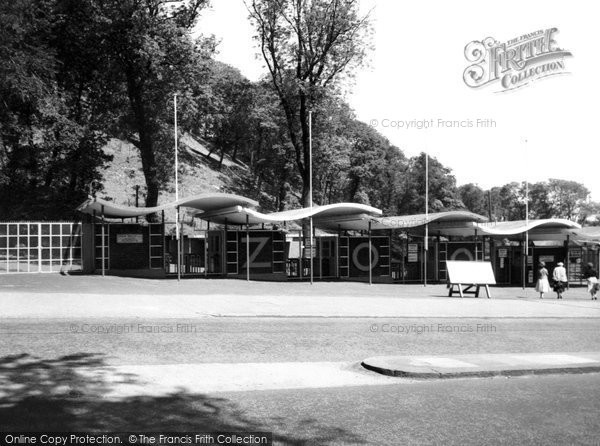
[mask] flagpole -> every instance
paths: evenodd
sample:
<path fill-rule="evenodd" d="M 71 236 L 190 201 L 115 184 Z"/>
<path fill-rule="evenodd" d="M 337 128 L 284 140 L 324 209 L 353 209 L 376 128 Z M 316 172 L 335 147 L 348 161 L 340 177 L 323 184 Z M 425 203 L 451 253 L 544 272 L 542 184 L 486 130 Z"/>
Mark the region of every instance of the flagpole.
<path fill-rule="evenodd" d="M 529 239 L 528 235 L 529 215 L 529 208 L 528 204 L 529 198 L 529 194 L 528 179 L 526 174 L 525 176 L 525 219 L 526 223 L 525 240 L 525 252 L 523 274 L 523 289 L 526 289 L 528 270 Z M 527 141 L 526 137 L 524 141 L 525 145 L 525 156 L 527 162 Z"/>

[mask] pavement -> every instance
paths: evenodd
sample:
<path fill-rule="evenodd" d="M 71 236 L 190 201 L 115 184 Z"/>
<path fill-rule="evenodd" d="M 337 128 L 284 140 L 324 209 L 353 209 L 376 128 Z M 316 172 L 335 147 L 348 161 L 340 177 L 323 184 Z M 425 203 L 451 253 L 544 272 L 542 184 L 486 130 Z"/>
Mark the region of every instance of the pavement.
<path fill-rule="evenodd" d="M 289 284 L 290 291 L 268 290 L 268 284 L 263 284 L 264 293 L 246 294 L 242 288 L 234 293 L 225 288 L 209 293 L 204 293 L 201 280 L 196 294 L 179 294 L 175 285 L 170 293 L 163 291 L 137 295 L 134 286 L 123 288 L 119 294 L 108 294 L 94 290 L 83 292 L 36 292 L 13 290 L 0 292 L 0 318 L 72 318 L 83 317 L 116 318 L 120 317 L 159 318 L 248 317 L 409 317 L 522 318 L 600 318 L 600 301 L 592 301 L 581 298 L 549 299 L 539 299 L 532 294 L 529 298 L 499 298 L 495 299 L 447 297 L 445 285 L 434 285 L 422 290 L 420 296 L 411 285 L 405 289 L 403 285 L 391 285 L 384 291 L 393 290 L 393 295 L 378 293 L 378 288 L 369 289 L 359 285 L 362 295 L 332 295 L 317 289 L 307 289 L 300 284 Z M 342 289 L 353 289 L 353 284 L 344 283 L 337 286 Z M 583 296 L 588 293 L 578 291 Z"/>
<path fill-rule="evenodd" d="M 600 372 L 600 352 L 588 352 L 586 353 L 539 353 L 517 354 L 487 354 L 465 355 L 423 356 L 379 356 L 365 359 L 362 364 L 366 369 L 390 376 L 418 378 L 448 378 L 471 377 L 512 376 L 559 373 L 581 373 Z"/>

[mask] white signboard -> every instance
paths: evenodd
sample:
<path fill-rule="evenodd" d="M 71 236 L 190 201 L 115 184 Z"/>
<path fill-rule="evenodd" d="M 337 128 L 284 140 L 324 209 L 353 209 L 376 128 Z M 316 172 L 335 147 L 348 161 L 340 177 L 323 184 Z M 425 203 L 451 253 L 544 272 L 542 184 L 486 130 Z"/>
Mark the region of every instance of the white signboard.
<path fill-rule="evenodd" d="M 496 284 L 491 262 L 467 261 L 446 261 L 449 282 L 455 284 Z"/>
<path fill-rule="evenodd" d="M 408 252 L 417 252 L 418 250 L 418 244 L 408 244 Z"/>
<path fill-rule="evenodd" d="M 499 249 L 498 250 L 498 256 L 501 258 L 506 258 L 507 256 L 507 251 L 509 251 L 505 248 L 501 248 Z"/>
<path fill-rule="evenodd" d="M 409 252 L 408 255 L 408 262 L 418 262 L 418 253 L 414 252 Z"/>
<path fill-rule="evenodd" d="M 139 244 L 143 243 L 143 234 L 117 234 L 116 241 L 119 244 Z"/>

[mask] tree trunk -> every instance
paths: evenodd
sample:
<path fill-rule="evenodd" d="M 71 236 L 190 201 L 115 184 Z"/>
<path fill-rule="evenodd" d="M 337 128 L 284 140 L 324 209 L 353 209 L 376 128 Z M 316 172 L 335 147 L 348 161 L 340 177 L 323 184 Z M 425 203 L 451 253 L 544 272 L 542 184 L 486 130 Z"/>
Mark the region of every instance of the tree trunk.
<path fill-rule="evenodd" d="M 152 133 L 144 108 L 142 87 L 135 82 L 133 70 L 127 71 L 128 87 L 128 93 L 130 102 L 135 118 L 135 123 L 139 138 L 139 143 L 138 147 L 140 152 L 142 167 L 146 183 L 147 192 L 146 197 L 146 207 L 153 207 L 157 206 L 160 187 L 153 144 Z M 157 218 L 155 214 L 151 214 L 147 216 L 147 221 L 153 221 Z"/>

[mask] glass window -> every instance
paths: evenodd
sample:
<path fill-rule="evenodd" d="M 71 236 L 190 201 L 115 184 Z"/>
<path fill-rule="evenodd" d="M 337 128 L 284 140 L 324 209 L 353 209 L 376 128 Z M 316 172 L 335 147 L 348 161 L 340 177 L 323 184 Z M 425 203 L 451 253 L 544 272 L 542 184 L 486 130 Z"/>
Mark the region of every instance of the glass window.
<path fill-rule="evenodd" d="M 0 236 L 0 248 L 6 248 L 7 246 L 7 238 L 5 237 Z"/>
<path fill-rule="evenodd" d="M 0 235 L 7 235 L 7 224 L 0 224 Z"/>
<path fill-rule="evenodd" d="M 32 235 L 37 235 L 38 233 L 38 224 L 30 224 L 29 227 L 29 234 Z"/>
<path fill-rule="evenodd" d="M 9 224 L 9 235 L 17 235 L 17 228 L 18 228 L 17 224 Z"/>
<path fill-rule="evenodd" d="M 28 237 L 26 236 L 20 236 L 18 239 L 18 243 L 19 247 L 23 248 L 27 248 L 29 246 L 28 243 Z"/>
<path fill-rule="evenodd" d="M 9 247 L 14 248 L 16 248 L 18 244 L 18 240 L 17 237 L 10 237 L 9 235 L 8 242 Z"/>
<path fill-rule="evenodd" d="M 51 227 L 52 235 L 60 235 L 60 226 L 62 225 L 56 224 L 52 224 Z"/>
<path fill-rule="evenodd" d="M 50 259 L 50 249 L 46 248 L 43 248 L 41 253 L 42 255 L 42 259 L 46 260 L 49 259 Z"/>
<path fill-rule="evenodd" d="M 42 239 L 42 247 L 49 247 L 50 245 L 50 237 L 46 236 L 43 236 Z"/>
<path fill-rule="evenodd" d="M 54 234 L 51 238 L 51 246 L 54 247 L 60 247 L 61 237 L 59 236 L 54 236 Z"/>
<path fill-rule="evenodd" d="M 59 248 L 53 248 L 52 251 L 52 259 L 55 260 L 60 260 L 61 258 L 61 249 Z"/>
<path fill-rule="evenodd" d="M 22 235 L 28 235 L 28 224 L 19 224 L 19 234 Z"/>
<path fill-rule="evenodd" d="M 37 248 L 38 244 L 38 236 L 30 236 L 29 239 L 29 244 L 30 248 Z"/>
<path fill-rule="evenodd" d="M 50 233 L 50 226 L 51 225 L 42 223 L 41 226 L 41 231 L 42 235 L 49 235 Z"/>

